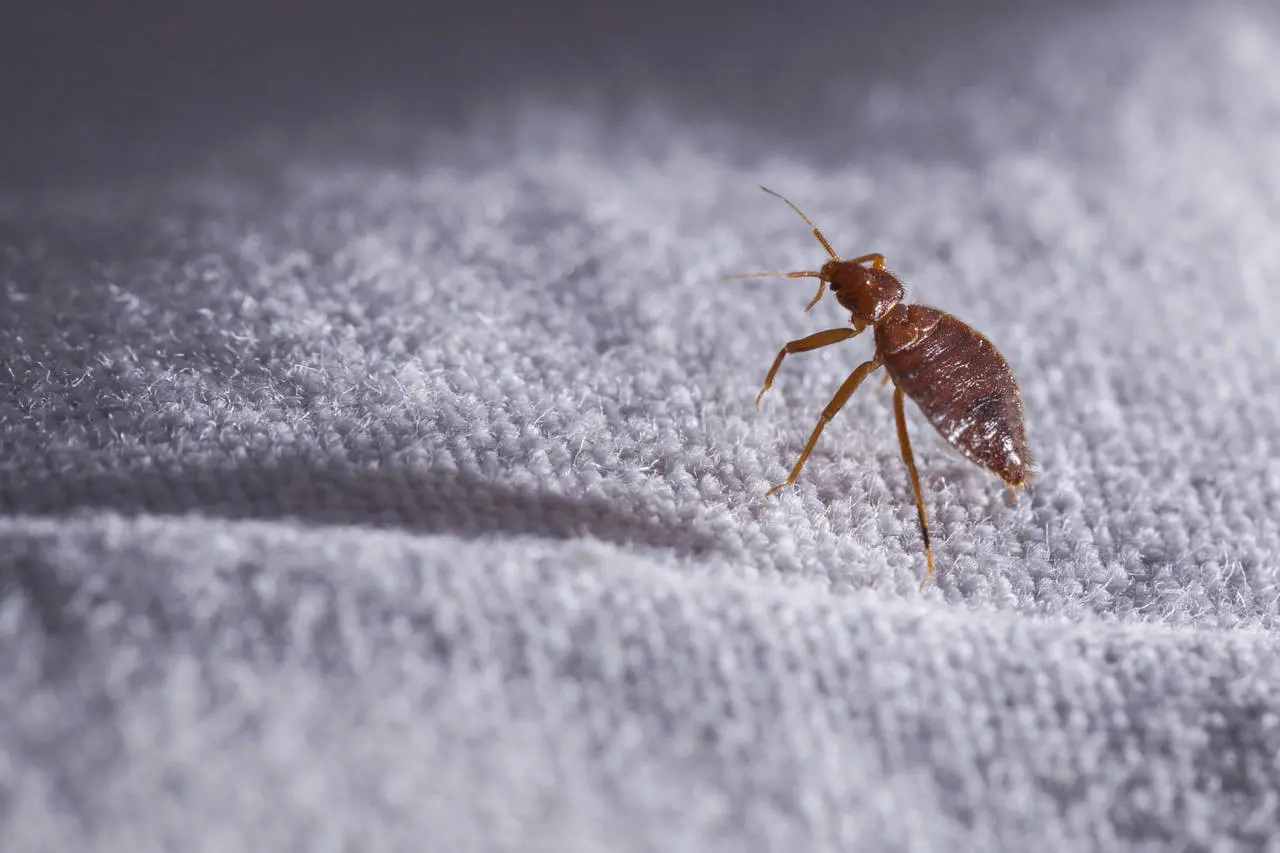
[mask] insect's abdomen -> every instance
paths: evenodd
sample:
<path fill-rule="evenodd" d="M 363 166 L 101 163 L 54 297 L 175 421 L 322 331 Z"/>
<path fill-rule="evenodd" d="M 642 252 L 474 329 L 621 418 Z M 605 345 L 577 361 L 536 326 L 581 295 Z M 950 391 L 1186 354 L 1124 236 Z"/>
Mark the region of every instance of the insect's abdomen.
<path fill-rule="evenodd" d="M 990 341 L 953 316 L 922 305 L 898 306 L 876 329 L 877 348 L 889 374 L 906 395 L 913 399 L 945 440 L 971 460 L 998 475 L 1009 485 L 1020 486 L 1030 477 L 1031 461 L 1026 444 L 1022 404 L 1011 368 Z"/>

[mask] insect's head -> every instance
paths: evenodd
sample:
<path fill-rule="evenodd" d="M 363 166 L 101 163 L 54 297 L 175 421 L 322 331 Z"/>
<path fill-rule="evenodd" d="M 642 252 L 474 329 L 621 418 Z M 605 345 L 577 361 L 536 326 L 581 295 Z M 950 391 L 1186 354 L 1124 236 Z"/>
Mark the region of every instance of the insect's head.
<path fill-rule="evenodd" d="M 900 281 L 888 270 L 865 265 L 859 262 L 843 260 L 830 260 L 823 265 L 820 272 L 823 280 L 828 282 L 831 290 L 840 304 L 858 320 L 868 324 L 878 323 L 904 297 L 905 291 Z"/>

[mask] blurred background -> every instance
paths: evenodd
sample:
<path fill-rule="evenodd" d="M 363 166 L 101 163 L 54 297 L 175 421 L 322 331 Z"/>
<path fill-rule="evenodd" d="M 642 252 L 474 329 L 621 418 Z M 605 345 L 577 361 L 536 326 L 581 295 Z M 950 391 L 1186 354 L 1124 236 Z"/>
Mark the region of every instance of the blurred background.
<path fill-rule="evenodd" d="M 874 126 L 876 115 L 847 115 L 850 104 L 828 97 L 850 79 L 904 82 L 921 75 L 949 75 L 959 91 L 977 70 L 1008 66 L 1012 78 L 1032 61 L 1028 27 L 1044 28 L 1046 16 L 1068 19 L 1108 0 L 1063 4 L 1032 0 L 908 0 L 835 4 L 818 0 L 753 5 L 662 0 L 637 5 L 557 0 L 535 5 L 489 1 L 440 3 L 382 2 L 300 4 L 237 2 L 23 4 L 6 11 L 0 34 L 1 177 L 9 184 L 89 173 L 125 176 L 198 163 L 253 132 L 301 133 L 310 124 L 349 114 L 356 135 L 361 114 L 376 109 L 406 112 L 437 127 L 532 94 L 590 102 L 594 109 L 626 111 L 660 94 L 665 107 L 711 122 L 728 118 L 823 154 L 850 150 L 838 140 L 852 126 Z M 893 144 L 925 146 L 929 141 L 899 136 Z"/>

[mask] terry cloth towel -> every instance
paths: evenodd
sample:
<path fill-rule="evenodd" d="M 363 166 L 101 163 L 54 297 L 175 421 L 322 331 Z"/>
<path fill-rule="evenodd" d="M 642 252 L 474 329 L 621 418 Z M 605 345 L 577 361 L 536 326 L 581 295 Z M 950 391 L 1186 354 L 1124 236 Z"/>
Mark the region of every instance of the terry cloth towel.
<path fill-rule="evenodd" d="M 406 22 L 374 3 L 376 25 L 231 6 L 226 18 L 91 18 L 55 45 L 17 50 L 0 187 L 0 851 L 979 851 L 1280 850 L 1280 347 L 1280 29 L 1274 4 L 906 3 L 801 3 L 784 9 L 551 6 Z M 914 299 L 957 314 L 1001 349 L 1021 385 L 1037 477 L 1012 505 L 998 479 L 965 461 L 907 404 L 939 571 L 922 595 L 923 550 L 887 388 L 871 379 L 829 425 L 796 485 L 775 495 L 835 388 L 871 351 L 870 335 L 787 360 L 758 410 L 752 402 L 780 345 L 849 320 L 829 295 L 806 315 L 813 281 L 721 279 L 728 273 L 812 268 L 826 257 L 802 221 L 758 183 L 791 197 L 847 256 L 882 251 Z"/>

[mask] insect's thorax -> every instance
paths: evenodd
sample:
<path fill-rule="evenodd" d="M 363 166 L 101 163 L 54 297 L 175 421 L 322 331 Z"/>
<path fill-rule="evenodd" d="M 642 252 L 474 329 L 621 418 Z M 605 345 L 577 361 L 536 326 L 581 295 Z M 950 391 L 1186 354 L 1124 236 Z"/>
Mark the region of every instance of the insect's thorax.
<path fill-rule="evenodd" d="M 944 316 L 943 312 L 925 305 L 898 303 L 891 308 L 875 327 L 875 338 L 877 350 L 883 357 L 889 358 L 895 353 L 908 349 L 922 342 L 930 333 L 934 331 Z"/>

